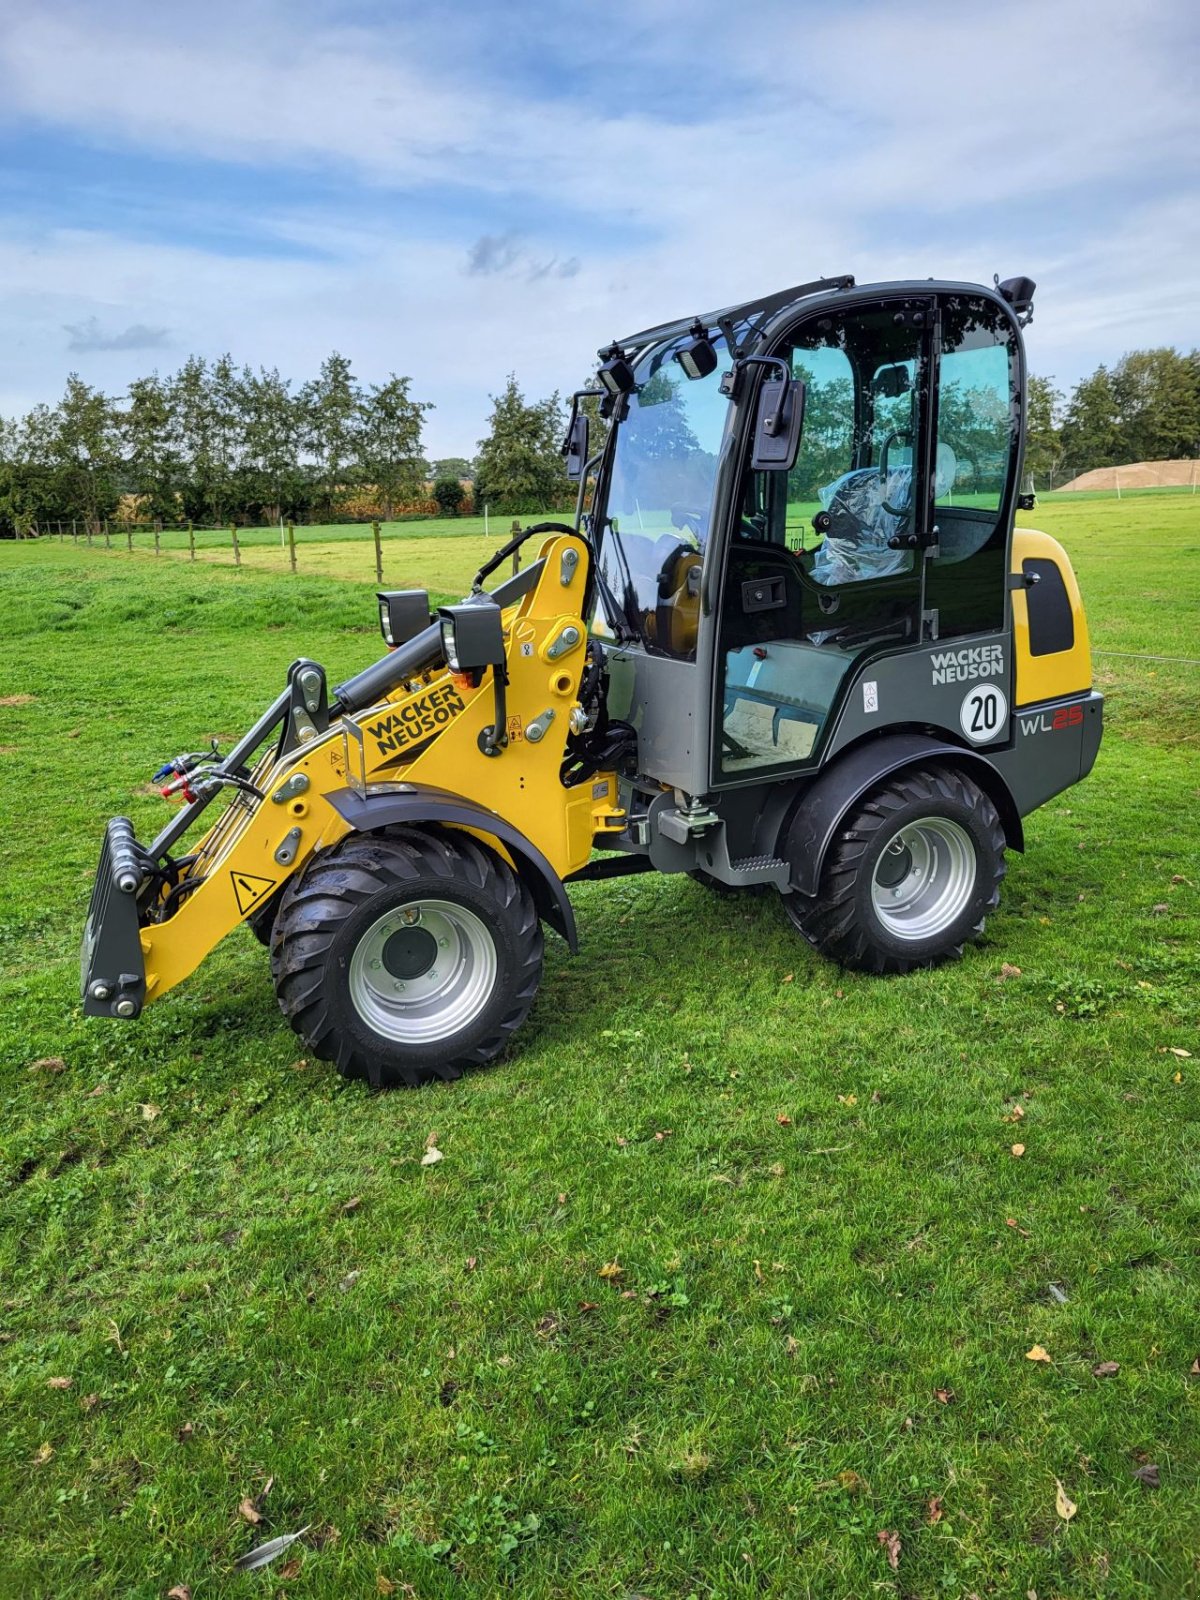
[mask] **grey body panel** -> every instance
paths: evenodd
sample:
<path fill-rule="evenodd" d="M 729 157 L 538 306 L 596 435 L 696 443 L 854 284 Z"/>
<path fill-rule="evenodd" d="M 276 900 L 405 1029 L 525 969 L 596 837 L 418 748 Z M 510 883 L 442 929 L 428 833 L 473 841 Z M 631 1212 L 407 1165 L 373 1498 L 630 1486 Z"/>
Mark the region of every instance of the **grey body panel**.
<path fill-rule="evenodd" d="M 1103 697 L 1093 690 L 1083 694 L 1023 707 L 1013 714 L 1014 736 L 1011 747 L 989 754 L 990 759 L 1007 784 L 1023 816 L 1088 775 L 1096 760 L 1103 729 Z"/>
<path fill-rule="evenodd" d="M 917 725 L 945 731 L 955 743 L 968 744 L 959 719 L 964 700 L 974 686 L 990 683 L 999 686 L 1009 711 L 993 736 L 969 747 L 986 751 L 1010 741 L 1012 717 L 1012 654 L 1010 637 L 1000 632 L 908 646 L 901 651 L 877 657 L 861 665 L 850 680 L 823 756 L 825 762 L 864 737 L 902 725 Z M 875 683 L 877 711 L 868 711 L 864 685 Z"/>
<path fill-rule="evenodd" d="M 606 654 L 610 683 L 607 701 L 610 714 L 629 723 L 637 730 L 639 769 L 644 775 L 692 794 L 705 785 L 696 785 L 696 714 L 700 674 L 695 664 L 664 657 L 654 657 L 637 648 L 612 648 Z"/>

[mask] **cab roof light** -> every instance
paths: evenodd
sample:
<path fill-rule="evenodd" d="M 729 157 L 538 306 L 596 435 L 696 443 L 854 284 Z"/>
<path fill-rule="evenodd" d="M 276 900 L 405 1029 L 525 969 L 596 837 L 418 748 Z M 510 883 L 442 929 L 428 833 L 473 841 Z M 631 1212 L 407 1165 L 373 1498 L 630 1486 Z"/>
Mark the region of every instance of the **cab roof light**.
<path fill-rule="evenodd" d="M 623 395 L 633 393 L 638 386 L 632 365 L 619 345 L 614 344 L 604 353 L 605 358 L 598 370 L 597 377 L 609 396 L 615 399 Z"/>
<path fill-rule="evenodd" d="M 675 352 L 675 358 L 689 380 L 704 379 L 714 371 L 718 363 L 717 353 L 702 322 L 698 318 L 689 328 L 689 341 Z"/>

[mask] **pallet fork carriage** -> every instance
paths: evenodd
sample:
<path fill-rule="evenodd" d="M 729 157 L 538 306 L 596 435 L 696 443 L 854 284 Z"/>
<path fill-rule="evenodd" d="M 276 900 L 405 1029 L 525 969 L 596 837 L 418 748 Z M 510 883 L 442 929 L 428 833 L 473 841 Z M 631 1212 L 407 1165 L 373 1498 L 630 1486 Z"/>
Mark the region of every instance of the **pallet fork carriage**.
<path fill-rule="evenodd" d="M 1092 690 L 1086 618 L 1068 557 L 1047 535 L 1017 529 L 1027 381 L 1021 330 L 1032 311 L 1032 282 L 859 285 L 840 277 L 644 331 L 602 349 L 597 389 L 576 394 L 564 454 L 580 493 L 573 523 L 542 523 L 519 536 L 541 542 L 520 574 L 486 589 L 512 542 L 483 566 L 467 599 L 433 616 L 421 590 L 379 595 L 385 657 L 331 690 L 321 665 L 301 658 L 275 701 L 233 749 L 179 755 L 158 774 L 186 805 L 148 847 L 123 817 L 108 823 L 83 940 L 82 997 L 87 1014 L 131 1019 L 187 977 L 230 929 L 246 921 L 267 945 L 280 1006 L 310 1051 L 377 1086 L 449 1077 L 496 1058 L 531 1008 L 541 975 L 543 925 L 578 946 L 567 882 L 644 871 L 683 872 L 723 888 L 771 885 L 802 936 L 843 965 L 893 975 L 958 956 L 998 902 L 1006 850 L 1024 848 L 1022 817 L 1090 771 L 1101 739 L 1102 698 Z M 214 824 L 185 850 L 184 835 L 218 797 L 225 802 Z M 586 405 L 597 401 L 605 435 L 593 451 Z"/>

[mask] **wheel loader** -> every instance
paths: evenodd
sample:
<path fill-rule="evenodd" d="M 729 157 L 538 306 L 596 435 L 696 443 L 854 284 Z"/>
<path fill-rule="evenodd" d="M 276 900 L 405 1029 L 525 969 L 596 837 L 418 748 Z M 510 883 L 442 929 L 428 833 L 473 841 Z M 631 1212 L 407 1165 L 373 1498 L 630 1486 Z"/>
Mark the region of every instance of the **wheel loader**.
<path fill-rule="evenodd" d="M 378 594 L 385 655 L 333 687 L 317 661 L 297 659 L 276 699 L 231 750 L 181 754 L 158 774 L 185 804 L 148 846 L 123 817 L 108 821 L 82 946 L 82 1002 L 87 1015 L 132 1019 L 183 981 L 226 934 L 245 921 L 267 947 L 280 1008 L 310 1053 L 377 1087 L 452 1078 L 499 1055 L 536 1000 L 546 926 L 577 951 L 570 883 L 649 871 L 686 874 L 718 889 L 774 888 L 795 931 L 837 963 L 892 976 L 957 958 L 997 905 L 1007 851 L 1024 849 L 1023 817 L 1090 771 L 1102 736 L 1102 697 L 1093 690 L 1086 619 L 1069 558 L 1051 537 L 1015 527 L 1028 390 L 1022 330 L 1032 313 L 1032 281 L 858 283 L 843 275 L 633 333 L 601 349 L 594 388 L 575 394 L 563 453 L 579 494 L 574 519 L 529 527 L 483 566 L 463 602 L 432 610 L 422 590 Z M 492 582 L 520 542 L 526 565 Z"/>

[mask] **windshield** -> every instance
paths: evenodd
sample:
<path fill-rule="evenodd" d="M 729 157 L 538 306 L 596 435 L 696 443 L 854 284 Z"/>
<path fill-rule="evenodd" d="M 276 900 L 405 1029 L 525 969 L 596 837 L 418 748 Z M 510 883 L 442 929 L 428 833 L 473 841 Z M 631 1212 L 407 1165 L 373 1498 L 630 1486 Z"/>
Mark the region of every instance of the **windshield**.
<path fill-rule="evenodd" d="M 707 539 L 717 465 L 729 408 L 727 398 L 718 391 L 721 377 L 731 364 L 722 336 L 712 337 L 718 356 L 718 367 L 706 378 L 689 381 L 673 355 L 689 338 L 685 333 L 654 348 L 637 365 L 638 391 L 628 397 L 628 412 L 618 427 L 609 483 L 600 564 L 604 582 L 625 624 L 651 650 L 684 658 L 694 656 L 699 610 L 700 570 Z M 600 613 L 595 624 L 598 633 L 610 632 Z"/>

